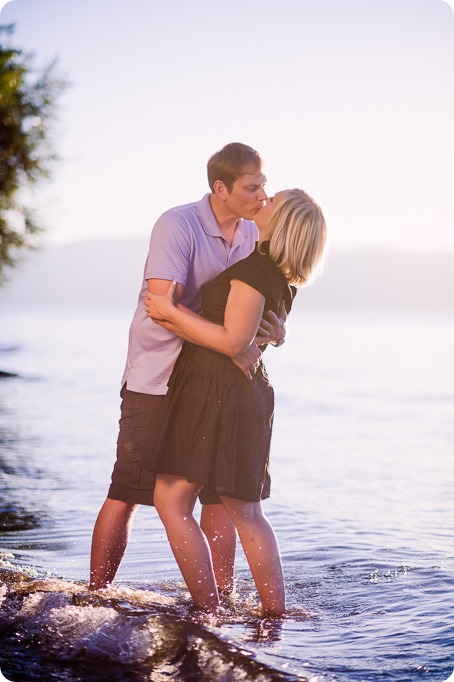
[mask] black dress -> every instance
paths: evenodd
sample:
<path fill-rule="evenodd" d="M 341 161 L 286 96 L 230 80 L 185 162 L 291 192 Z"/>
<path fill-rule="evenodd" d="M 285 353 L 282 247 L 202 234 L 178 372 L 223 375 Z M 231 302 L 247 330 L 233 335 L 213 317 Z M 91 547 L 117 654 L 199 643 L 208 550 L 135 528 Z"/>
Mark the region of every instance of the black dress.
<path fill-rule="evenodd" d="M 240 369 L 225 355 L 185 342 L 169 379 L 164 421 L 161 431 L 147 449 L 147 467 L 156 473 L 172 474 L 184 477 L 189 481 L 203 483 L 205 490 L 247 501 L 256 501 L 270 497 L 270 481 L 268 468 L 274 405 L 274 393 L 262 361 L 252 381 L 247 380 Z M 277 314 L 283 299 L 289 312 L 295 291 L 287 282 L 280 270 L 268 256 L 260 254 L 256 249 L 250 256 L 232 266 L 205 285 L 202 291 L 202 317 L 222 325 L 232 278 L 244 281 L 265 296 L 265 311 L 272 310 Z M 209 495 L 203 500 L 203 490 L 200 498 L 204 502 L 215 502 Z"/>

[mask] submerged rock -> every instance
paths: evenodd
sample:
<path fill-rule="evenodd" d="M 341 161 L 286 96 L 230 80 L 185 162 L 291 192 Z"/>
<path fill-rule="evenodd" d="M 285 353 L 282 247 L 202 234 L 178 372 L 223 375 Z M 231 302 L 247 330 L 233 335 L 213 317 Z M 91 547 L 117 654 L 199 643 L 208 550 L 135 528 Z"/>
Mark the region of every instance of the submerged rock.
<path fill-rule="evenodd" d="M 19 507 L 7 506 L 2 506 L 0 509 L 0 534 L 3 533 L 29 530 L 37 527 L 41 524 L 39 518 L 34 514 Z"/>

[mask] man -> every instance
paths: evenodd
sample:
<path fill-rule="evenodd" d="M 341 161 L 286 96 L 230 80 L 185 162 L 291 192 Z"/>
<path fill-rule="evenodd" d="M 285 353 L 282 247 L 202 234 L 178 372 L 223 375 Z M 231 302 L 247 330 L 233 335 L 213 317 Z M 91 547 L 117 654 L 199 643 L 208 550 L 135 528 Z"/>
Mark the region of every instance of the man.
<path fill-rule="evenodd" d="M 172 281 L 177 281 L 176 300 L 197 313 L 200 308 L 200 290 L 203 284 L 251 252 L 257 239 L 257 229 L 252 219 L 264 203 L 266 179 L 259 154 L 247 145 L 231 142 L 208 160 L 208 179 L 211 192 L 195 203 L 170 209 L 160 217 L 153 228 L 138 305 L 130 328 L 127 360 L 122 382 L 122 402 L 116 461 L 107 498 L 99 512 L 93 533 L 90 576 L 90 589 L 105 588 L 114 578 L 126 549 L 133 518 L 139 504 L 153 505 L 154 477 L 141 466 L 144 447 L 152 430 L 159 428 L 168 379 L 181 347 L 182 339 L 150 321 L 144 307 L 145 292 L 164 293 Z M 205 504 L 202 510 L 202 527 L 212 550 L 213 565 L 219 590 L 230 590 L 233 586 L 233 567 L 235 548 L 235 531 L 221 504 Z M 263 322 L 260 341 L 279 342 L 285 334 L 284 321 L 275 317 Z M 259 347 L 254 342 L 247 352 L 233 360 L 249 378 L 260 355 Z"/>

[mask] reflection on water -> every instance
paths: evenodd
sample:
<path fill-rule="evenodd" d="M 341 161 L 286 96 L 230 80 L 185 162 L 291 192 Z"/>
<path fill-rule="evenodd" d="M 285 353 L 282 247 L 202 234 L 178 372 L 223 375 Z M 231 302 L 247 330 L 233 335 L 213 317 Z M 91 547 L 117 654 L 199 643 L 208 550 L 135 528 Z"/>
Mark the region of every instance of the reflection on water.
<path fill-rule="evenodd" d="M 260 618 L 256 593 L 240 549 L 237 558 L 237 594 L 216 619 L 195 614 L 154 509 L 140 508 L 135 519 L 131 541 L 115 585 L 107 591 L 88 593 L 87 582 L 91 530 L 109 481 L 115 444 L 119 404 L 119 379 L 124 359 L 129 313 L 38 313 L 21 316 L 15 311 L 8 320 L 8 336 L 0 341 L 16 348 L 2 355 L 2 369 L 21 376 L 0 380 L 0 515 L 3 567 L 0 573 L 0 669 L 11 681 L 195 680 L 199 681 L 296 680 L 355 682 L 446 680 L 454 668 L 454 563 L 452 549 L 454 471 L 452 466 L 454 385 L 454 326 L 445 319 L 404 319 L 384 314 L 306 313 L 300 324 L 294 319 L 283 351 L 271 349 L 265 362 L 276 389 L 277 404 L 272 456 L 272 497 L 264 506 L 280 540 L 288 594 L 287 618 L 277 621 Z"/>
<path fill-rule="evenodd" d="M 19 497 L 20 492 L 15 484 L 11 486 L 11 482 L 23 478 L 29 483 L 30 479 L 36 478 L 38 473 L 36 469 L 27 465 L 25 461 L 21 461 L 18 444 L 21 440 L 18 432 L 14 428 L 10 420 L 11 412 L 2 407 L 0 401 L 0 416 L 1 420 L 0 435 L 0 474 L 2 485 L 2 497 L 0 501 L 0 533 L 18 532 L 32 529 L 40 526 L 40 519 L 38 515 L 23 507 L 15 497 Z M 15 376 L 3 371 L 0 375 L 2 381 Z"/>

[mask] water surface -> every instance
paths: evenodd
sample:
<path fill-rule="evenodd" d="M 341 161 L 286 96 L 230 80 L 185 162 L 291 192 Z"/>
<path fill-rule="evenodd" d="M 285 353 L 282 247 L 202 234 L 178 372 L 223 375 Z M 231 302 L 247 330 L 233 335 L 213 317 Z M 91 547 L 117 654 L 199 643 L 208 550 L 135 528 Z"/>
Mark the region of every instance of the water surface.
<path fill-rule="evenodd" d="M 0 380 L 0 446 L 1 506 L 0 669 L 9 680 L 74 680 L 303 680 L 352 682 L 446 680 L 454 669 L 453 480 L 454 322 L 441 314 L 424 315 L 365 311 L 306 311 L 301 305 L 292 315 L 287 343 L 280 349 L 268 349 L 265 363 L 275 387 L 277 405 L 272 450 L 272 497 L 264 506 L 280 541 L 288 593 L 289 613 L 282 622 L 261 619 L 256 594 L 240 549 L 237 554 L 237 597 L 221 619 L 195 615 L 155 511 L 142 506 L 137 513 L 130 545 L 113 587 L 96 595 L 88 593 L 87 583 L 91 530 L 108 486 L 114 456 L 119 406 L 119 382 L 124 364 L 130 310 L 1 310 L 0 368 L 20 376 Z"/>

